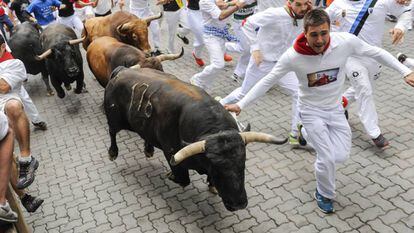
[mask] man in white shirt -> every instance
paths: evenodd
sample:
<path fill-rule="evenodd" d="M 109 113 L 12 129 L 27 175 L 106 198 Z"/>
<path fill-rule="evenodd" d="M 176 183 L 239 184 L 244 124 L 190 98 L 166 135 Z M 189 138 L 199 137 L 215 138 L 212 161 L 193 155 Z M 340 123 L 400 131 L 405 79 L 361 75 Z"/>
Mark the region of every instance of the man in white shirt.
<path fill-rule="evenodd" d="M 357 36 L 368 44 L 380 47 L 382 46 L 382 39 L 384 32 L 384 26 L 387 11 L 400 18 L 397 23 L 390 32 L 393 44 L 397 43 L 403 38 L 404 34 L 411 22 L 411 13 L 409 7 L 404 5 L 404 0 L 360 0 L 356 1 L 350 0 L 335 0 L 326 10 L 332 21 L 332 31 L 349 32 Z M 366 131 L 373 141 L 376 146 L 380 148 L 386 148 L 389 144 L 388 140 L 382 135 L 378 123 L 378 116 L 376 111 L 373 93 L 373 81 L 379 77 L 380 69 L 379 63 L 370 57 L 353 56 L 348 59 L 346 76 L 349 78 L 352 86 L 344 93 L 344 97 L 348 100 L 348 103 L 357 102 L 359 107 L 358 114 L 361 121 Z"/>
<path fill-rule="evenodd" d="M 312 7 L 308 0 L 289 0 L 284 7 L 270 8 L 262 12 L 257 13 L 247 19 L 242 28 L 248 43 L 250 44 L 250 49 L 252 54 L 246 70 L 246 74 L 242 86 L 236 89 L 219 102 L 224 105 L 240 101 L 256 83 L 271 71 L 280 57 L 293 43 L 296 38 L 303 30 L 303 17 L 308 10 Z M 297 125 L 298 121 L 297 102 L 298 82 L 295 73 L 291 72 L 278 81 L 278 85 L 292 97 L 292 120 L 290 138 L 289 142 L 296 147 L 299 143 L 297 139 L 298 134 Z"/>
<path fill-rule="evenodd" d="M 247 3 L 236 0 L 227 3 L 222 0 L 201 0 L 199 3 L 203 18 L 203 39 L 209 53 L 210 59 L 210 64 L 204 68 L 202 72 L 196 74 L 189 80 L 192 84 L 200 87 L 206 90 L 211 85 L 218 71 L 222 70 L 224 68 L 225 42 L 237 40 L 237 38 L 229 34 L 226 19 L 236 11 L 245 5 Z"/>
<path fill-rule="evenodd" d="M 383 49 L 369 45 L 351 34 L 344 32 L 338 32 L 330 33 L 330 18 L 323 9 L 315 9 L 308 12 L 304 18 L 304 33 L 299 36 L 293 47 L 289 48 L 280 58 L 270 73 L 257 83 L 243 99 L 236 104 L 224 106 L 229 110 L 237 114 L 249 104 L 264 94 L 285 75 L 289 72 L 295 72 L 299 82 L 299 91 L 298 106 L 302 122 L 307 133 L 306 138 L 316 151 L 315 172 L 317 184 L 315 196 L 319 209 L 325 213 L 334 213 L 333 200 L 335 196 L 335 183 L 336 163 L 344 162 L 349 156 L 351 148 L 351 129 L 343 113 L 342 100 L 342 90 L 345 80 L 345 67 L 348 57 L 357 55 L 371 57 L 397 71 L 402 75 L 407 83 L 414 87 L 414 73 Z"/>
<path fill-rule="evenodd" d="M 35 173 L 40 163 L 31 155 L 30 144 L 30 137 L 29 122 L 24 110 L 22 102 L 19 96 L 20 95 L 23 81 L 27 79 L 26 71 L 23 63 L 17 59 L 8 59 L 0 62 L 0 111 L 4 112 L 8 118 L 11 126 L 16 136 L 16 138 L 19 144 L 20 154 L 19 158 L 20 170 L 19 180 L 16 188 L 23 189 L 29 186 L 34 181 Z M 5 43 L 3 37 L 0 37 L 0 58 L 3 58 L 4 54 L 7 53 Z"/>

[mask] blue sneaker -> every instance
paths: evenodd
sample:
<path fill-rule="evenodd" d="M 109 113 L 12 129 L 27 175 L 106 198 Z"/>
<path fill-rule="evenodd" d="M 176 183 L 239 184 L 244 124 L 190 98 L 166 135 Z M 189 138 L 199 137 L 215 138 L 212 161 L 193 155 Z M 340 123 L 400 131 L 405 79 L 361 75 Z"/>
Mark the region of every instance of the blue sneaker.
<path fill-rule="evenodd" d="M 306 146 L 307 145 L 307 141 L 306 140 L 303 136 L 302 131 L 303 126 L 302 123 L 298 123 L 297 125 L 298 131 L 298 135 L 297 139 L 299 144 L 302 146 Z"/>
<path fill-rule="evenodd" d="M 335 211 L 333 205 L 333 201 L 334 200 L 323 197 L 321 194 L 320 195 L 317 189 L 315 190 L 314 196 L 317 202 L 318 207 L 323 213 L 328 214 L 332 213 Z"/>

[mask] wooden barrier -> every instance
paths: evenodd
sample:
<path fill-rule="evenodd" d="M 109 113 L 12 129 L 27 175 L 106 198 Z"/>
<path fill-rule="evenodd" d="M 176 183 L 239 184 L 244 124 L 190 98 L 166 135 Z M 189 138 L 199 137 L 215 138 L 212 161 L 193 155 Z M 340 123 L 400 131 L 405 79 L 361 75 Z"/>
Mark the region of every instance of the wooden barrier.
<path fill-rule="evenodd" d="M 12 185 L 11 187 L 10 183 L 6 193 L 6 199 L 7 199 L 12 210 L 16 212 L 18 215 L 18 219 L 17 223 L 8 225 L 0 226 L 0 233 L 30 233 L 30 230 L 26 223 L 22 210 L 20 206 L 20 202 L 17 199 L 16 195 L 13 190 Z"/>

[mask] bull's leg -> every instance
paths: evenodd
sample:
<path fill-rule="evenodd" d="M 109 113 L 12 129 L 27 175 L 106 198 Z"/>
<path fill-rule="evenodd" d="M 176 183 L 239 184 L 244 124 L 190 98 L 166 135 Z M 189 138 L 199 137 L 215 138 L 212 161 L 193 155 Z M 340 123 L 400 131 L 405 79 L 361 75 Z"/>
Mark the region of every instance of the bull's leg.
<path fill-rule="evenodd" d="M 49 82 L 49 76 L 47 72 L 41 72 L 42 76 L 42 79 L 45 84 L 47 89 L 47 94 L 45 95 L 49 96 L 53 96 L 54 95 L 54 91 L 51 88 Z"/>
<path fill-rule="evenodd" d="M 110 127 L 109 131 L 111 142 L 111 143 L 110 147 L 108 151 L 109 157 L 110 160 L 113 161 L 117 158 L 118 154 L 118 149 L 116 141 L 116 135 L 119 130 L 111 129 Z"/>
<path fill-rule="evenodd" d="M 61 86 L 62 84 L 63 83 L 56 78 L 55 77 L 51 77 L 51 82 L 56 91 L 59 98 L 64 98 L 65 96 L 65 92 Z"/>
<path fill-rule="evenodd" d="M 76 87 L 74 91 L 77 94 L 81 94 L 79 93 L 85 92 L 83 93 L 87 92 L 85 83 L 84 82 L 83 73 L 82 76 L 76 80 Z"/>
<path fill-rule="evenodd" d="M 188 169 L 183 167 L 180 164 L 176 166 L 171 166 L 170 164 L 171 172 L 167 174 L 168 179 L 169 179 L 183 187 L 184 187 L 190 184 L 189 172 Z M 170 161 L 170 159 L 172 155 L 167 156 L 164 151 L 165 158 L 166 156 L 167 161 Z"/>
<path fill-rule="evenodd" d="M 146 141 L 144 143 L 144 153 L 147 158 L 149 158 L 153 157 L 154 151 L 154 146 L 153 146 Z"/>
<path fill-rule="evenodd" d="M 218 192 L 216 188 L 211 181 L 211 177 L 209 176 L 207 176 L 208 187 L 210 192 L 214 194 L 218 194 Z"/>

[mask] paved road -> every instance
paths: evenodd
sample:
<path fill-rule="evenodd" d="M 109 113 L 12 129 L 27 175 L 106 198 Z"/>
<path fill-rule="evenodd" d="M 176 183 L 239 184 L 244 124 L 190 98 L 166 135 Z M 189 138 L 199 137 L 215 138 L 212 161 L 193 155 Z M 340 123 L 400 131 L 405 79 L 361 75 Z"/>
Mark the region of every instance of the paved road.
<path fill-rule="evenodd" d="M 314 167 L 315 153 L 304 150 L 292 150 L 289 145 L 280 146 L 261 144 L 252 144 L 247 147 L 246 186 L 249 202 L 247 209 L 233 213 L 225 210 L 220 198 L 207 191 L 206 177 L 191 172 L 191 185 L 183 188 L 164 178 L 169 169 L 163 155 L 157 149 L 153 158 L 147 159 L 143 153 L 143 142 L 136 134 L 124 131 L 118 134 L 119 158 L 114 162 L 109 161 L 107 154 L 109 143 L 106 120 L 101 108 L 104 93 L 85 64 L 88 93 L 76 95 L 71 92 L 64 100 L 44 96 L 45 89 L 39 77 L 31 77 L 26 86 L 49 126 L 46 132 L 32 130 L 31 139 L 33 154 L 41 161 L 35 182 L 30 188 L 31 192 L 44 198 L 45 202 L 38 212 L 27 216 L 29 223 L 36 232 L 192 232 L 365 232 L 414 232 L 414 136 L 413 132 L 414 118 L 414 90 L 409 88 L 396 73 L 386 68 L 376 86 L 376 99 L 382 130 L 391 141 L 391 148 L 381 151 L 375 148 L 363 130 L 356 115 L 355 107 L 351 108 L 350 122 L 353 132 L 353 142 L 351 158 L 337 169 L 337 197 L 335 205 L 337 212 L 327 217 L 319 211 L 312 196 L 315 189 Z M 254 130 L 280 135 L 287 135 L 290 123 L 290 98 L 276 89 L 242 113 L 241 120 L 250 122 Z M 164 64 L 165 70 L 186 81 L 195 73 L 200 71 L 191 58 L 190 47 L 185 46 L 186 53 L 182 59 Z M 228 78 L 235 64 L 233 61 L 218 75 L 217 82 L 212 91 L 212 95 L 225 95 L 235 88 L 236 84 Z M 401 50 L 414 57 L 414 32 L 409 32 L 404 46 L 392 47 L 385 39 L 385 47 L 395 54 Z"/>

